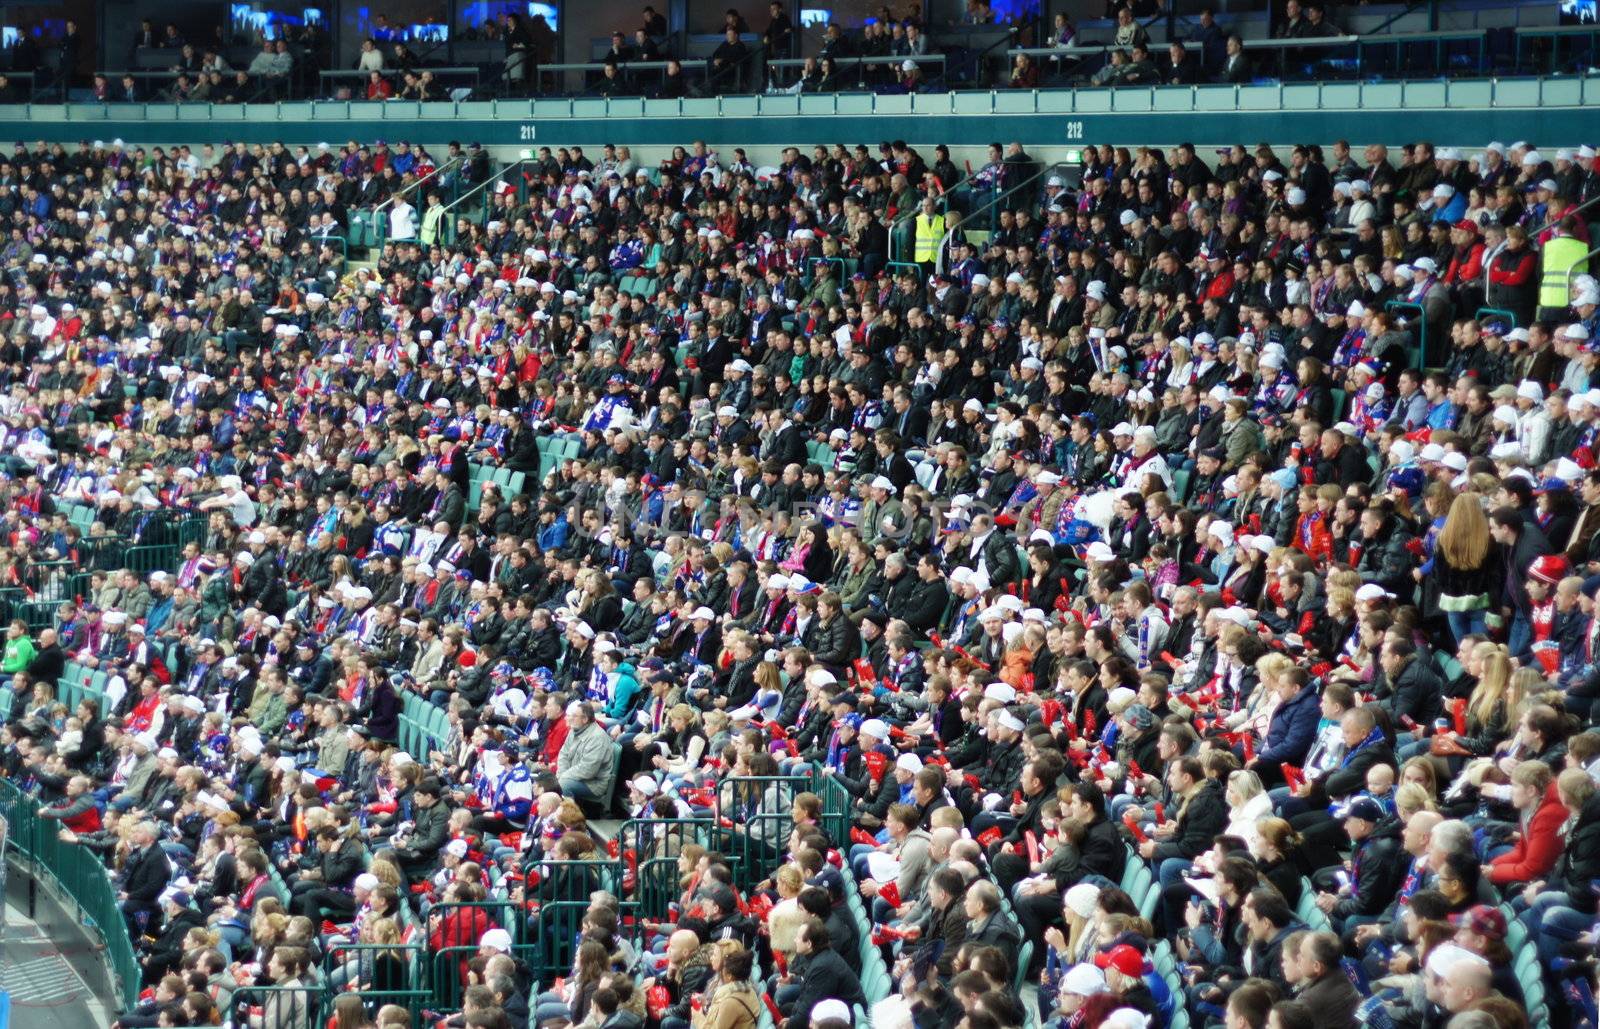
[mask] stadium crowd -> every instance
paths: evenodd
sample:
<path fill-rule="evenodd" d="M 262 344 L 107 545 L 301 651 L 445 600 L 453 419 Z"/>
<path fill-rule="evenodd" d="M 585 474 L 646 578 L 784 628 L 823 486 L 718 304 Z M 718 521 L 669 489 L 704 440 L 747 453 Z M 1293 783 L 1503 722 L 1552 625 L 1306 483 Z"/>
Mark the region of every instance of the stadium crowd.
<path fill-rule="evenodd" d="M 895 143 L 791 149 L 770 169 L 693 143 L 652 169 L 620 151 L 542 150 L 534 173 L 498 188 L 485 223 L 447 224 L 438 187 L 383 148 L 21 146 L 0 161 L 0 203 L 9 223 L 0 293 L 6 583 L 58 608 L 8 629 L 0 770 L 112 870 L 149 991 L 117 1024 L 582 1026 L 840 1029 L 869 1005 L 874 1026 L 1303 1027 L 1592 1025 L 1600 830 L 1596 589 L 1600 587 L 1600 288 L 1583 270 L 1599 177 L 1593 149 L 1405 147 L 1088 148 L 1079 176 L 1040 173 L 1020 147 L 995 145 L 977 177 L 1002 210 L 985 234 L 957 218 L 949 156 Z M 332 244 L 377 178 L 411 193 L 372 266 L 343 266 Z M 126 555 L 176 539 L 171 567 L 136 567 Z M 99 691 L 70 708 L 58 699 L 80 669 Z M 912 233 L 911 260 L 890 261 L 890 220 Z M 424 748 L 407 726 L 420 709 L 442 729 Z M 66 560 L 90 578 L 67 592 L 53 572 Z"/>

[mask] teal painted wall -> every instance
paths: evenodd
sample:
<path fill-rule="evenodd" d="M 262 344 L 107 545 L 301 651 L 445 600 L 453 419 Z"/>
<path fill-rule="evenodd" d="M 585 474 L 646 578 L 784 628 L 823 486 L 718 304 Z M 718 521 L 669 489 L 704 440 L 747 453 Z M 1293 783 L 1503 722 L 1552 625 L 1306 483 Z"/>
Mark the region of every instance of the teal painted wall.
<path fill-rule="evenodd" d="M 306 103 L 239 107 L 144 105 L 136 107 L 70 106 L 0 107 L 0 140 L 81 141 L 120 138 L 131 144 L 282 142 L 289 145 L 404 139 L 437 147 L 451 140 L 480 142 L 506 159 L 527 147 L 629 143 L 641 159 L 653 159 L 663 148 L 700 138 L 717 147 L 745 146 L 758 163 L 772 160 L 781 146 L 866 142 L 900 138 L 920 147 L 980 148 L 990 140 L 1021 142 L 1040 157 L 1082 143 L 1216 145 L 1349 140 L 1395 144 L 1417 138 L 1467 147 L 1523 139 L 1548 148 L 1600 138 L 1600 79 L 1572 79 L 1136 89 L 953 94 L 910 97 L 851 94 L 799 97 L 739 97 L 660 102 L 639 99 L 435 104 Z"/>

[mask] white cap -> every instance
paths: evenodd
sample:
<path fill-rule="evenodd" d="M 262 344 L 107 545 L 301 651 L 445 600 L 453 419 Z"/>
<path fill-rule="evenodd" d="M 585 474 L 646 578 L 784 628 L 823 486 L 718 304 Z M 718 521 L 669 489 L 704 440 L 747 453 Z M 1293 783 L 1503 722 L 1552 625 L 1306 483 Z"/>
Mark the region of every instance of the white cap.
<path fill-rule="evenodd" d="M 1495 408 L 1492 415 L 1492 419 L 1502 421 L 1515 426 L 1519 419 L 1519 415 L 1515 408 L 1507 405 L 1503 405 Z"/>
<path fill-rule="evenodd" d="M 999 725 L 1012 731 L 1017 732 L 1022 732 L 1026 728 L 1025 724 L 1008 710 L 1002 710 L 997 720 Z"/>
<path fill-rule="evenodd" d="M 512 946 L 512 939 L 509 932 L 505 929 L 496 927 L 488 930 L 481 936 L 478 942 L 480 947 L 492 949 L 502 953 L 510 953 Z"/>
<path fill-rule="evenodd" d="M 874 489 L 882 489 L 892 494 L 898 491 L 897 490 L 894 483 L 885 476 L 879 475 L 874 478 L 870 483 L 870 487 Z"/>
<path fill-rule="evenodd" d="M 1524 379 L 1517 385 L 1516 394 L 1518 398 L 1531 400 L 1537 402 L 1542 401 L 1544 397 L 1542 386 L 1536 381 Z"/>
<path fill-rule="evenodd" d="M 714 621 L 716 617 L 715 613 L 708 607 L 704 606 L 699 606 L 691 614 L 691 620 L 701 620 Z"/>
<path fill-rule="evenodd" d="M 1081 918 L 1088 918 L 1093 915 L 1101 888 L 1088 882 L 1080 882 L 1069 888 L 1064 895 L 1063 905 Z M 1091 971 L 1100 972 L 1095 966 L 1090 965 Z M 1063 983 L 1063 989 L 1067 984 Z"/>
<path fill-rule="evenodd" d="M 985 699 L 997 700 L 1005 705 L 1016 701 L 1017 693 L 1016 688 L 1007 683 L 998 681 L 988 684 L 984 689 L 983 695 Z"/>
<path fill-rule="evenodd" d="M 914 774 L 922 769 L 923 763 L 918 755 L 914 753 L 904 753 L 897 758 L 895 764 L 896 769 L 910 772 Z"/>
<path fill-rule="evenodd" d="M 1085 997 L 1097 995 L 1107 991 L 1104 973 L 1096 966 L 1088 962 L 1075 965 L 1062 977 L 1058 989 L 1062 993 Z M 1089 914 L 1092 914 L 1096 895 L 1089 900 L 1090 907 Z M 1072 891 L 1080 887 L 1074 886 L 1067 894 L 1070 903 Z M 1087 913 L 1080 917 L 1088 917 Z"/>
<path fill-rule="evenodd" d="M 809 1015 L 809 1021 L 814 1024 L 826 1021 L 842 1021 L 848 1025 L 853 1023 L 852 1013 L 848 1005 L 842 1000 L 830 998 L 818 1002 L 812 1008 Z"/>
<path fill-rule="evenodd" d="M 654 778 L 648 775 L 639 775 L 630 781 L 630 786 L 644 796 L 655 796 L 659 791 L 659 785 Z"/>
<path fill-rule="evenodd" d="M 1395 596 L 1377 584 L 1367 583 L 1358 588 L 1355 595 L 1355 599 L 1362 602 L 1387 599 L 1391 599 Z"/>
<path fill-rule="evenodd" d="M 880 719 L 868 719 L 861 724 L 858 731 L 861 735 L 869 735 L 881 741 L 887 739 L 889 734 L 887 725 Z"/>

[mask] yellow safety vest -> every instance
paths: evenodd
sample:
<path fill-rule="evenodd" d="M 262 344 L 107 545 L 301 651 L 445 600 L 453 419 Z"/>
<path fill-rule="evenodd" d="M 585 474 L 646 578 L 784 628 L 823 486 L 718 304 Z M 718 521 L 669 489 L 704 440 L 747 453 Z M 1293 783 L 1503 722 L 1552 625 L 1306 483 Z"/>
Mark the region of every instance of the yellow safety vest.
<path fill-rule="evenodd" d="M 1558 236 L 1550 239 L 1543 246 L 1541 256 L 1542 271 L 1539 306 L 1551 308 L 1567 308 L 1570 303 L 1568 280 L 1569 271 L 1585 259 L 1589 248 L 1580 240 L 1572 237 Z"/>
<path fill-rule="evenodd" d="M 423 244 L 430 246 L 437 242 L 439 238 L 439 225 L 445 214 L 445 207 L 441 205 L 431 206 L 424 211 L 420 237 Z"/>
<path fill-rule="evenodd" d="M 930 263 L 936 260 L 939 245 L 945 233 L 945 217 L 940 214 L 928 216 L 919 213 L 915 219 L 915 236 L 914 259 L 917 263 Z"/>

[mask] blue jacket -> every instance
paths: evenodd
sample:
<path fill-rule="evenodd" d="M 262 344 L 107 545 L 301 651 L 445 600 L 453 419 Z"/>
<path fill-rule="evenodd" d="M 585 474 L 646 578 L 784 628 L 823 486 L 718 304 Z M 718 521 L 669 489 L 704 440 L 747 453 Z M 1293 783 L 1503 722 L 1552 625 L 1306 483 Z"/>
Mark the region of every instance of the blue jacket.
<path fill-rule="evenodd" d="M 1258 754 L 1258 761 L 1269 767 L 1285 762 L 1296 765 L 1302 764 L 1315 740 L 1321 716 L 1318 692 L 1309 688 L 1302 688 L 1294 698 L 1279 706 L 1273 714 L 1267 733 L 1266 747 Z"/>
<path fill-rule="evenodd" d="M 1452 224 L 1461 220 L 1464 216 L 1467 209 L 1467 196 L 1463 193 L 1457 191 L 1448 202 L 1434 209 L 1431 221 Z"/>

